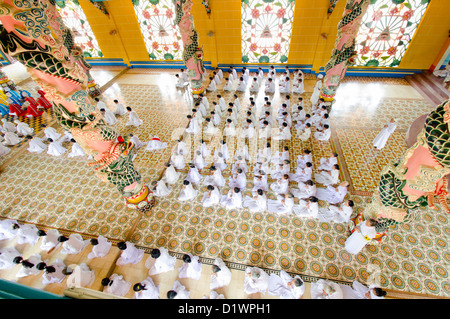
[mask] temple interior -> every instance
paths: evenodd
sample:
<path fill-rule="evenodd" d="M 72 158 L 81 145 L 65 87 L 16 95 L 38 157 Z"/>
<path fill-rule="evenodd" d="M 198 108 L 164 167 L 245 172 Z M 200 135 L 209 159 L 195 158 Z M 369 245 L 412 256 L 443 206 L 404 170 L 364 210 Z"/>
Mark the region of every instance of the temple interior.
<path fill-rule="evenodd" d="M 47 232 L 53 228 L 66 237 L 79 233 L 85 241 L 102 236 L 113 244 L 106 256 L 92 259 L 88 257 L 94 246 L 89 244 L 78 254 L 65 254 L 61 244 L 49 252 L 41 249 L 42 237 L 34 245 L 17 243 L 17 238 L 0 240 L 0 251 L 14 246 L 24 259 L 38 253 L 48 266 L 60 258 L 66 266 L 86 263 L 95 274 L 95 281 L 87 288 L 100 292 L 104 289 L 102 280 L 116 274 L 133 285 L 147 279 L 149 270 L 146 264 L 152 249 L 162 247 L 177 258 L 174 270 L 151 276 L 155 285 L 159 287 L 159 298 L 165 299 L 177 280 L 189 290 L 191 299 L 209 298 L 211 274 L 216 257 L 222 259 L 231 271 L 231 283 L 215 291 L 228 299 L 276 299 L 280 296 L 264 293 L 246 294 L 244 287 L 247 267 L 258 267 L 270 275 L 284 271 L 303 280 L 305 289 L 301 299 L 311 299 L 311 286 L 321 278 L 347 286 L 357 281 L 368 286 L 373 283 L 387 292 L 386 299 L 441 299 L 450 297 L 449 212 L 437 195 L 429 205 L 416 208 L 408 221 L 394 224 L 355 255 L 345 250 L 345 242 L 352 232 L 349 227 L 373 200 L 386 166 L 398 162 L 415 142 L 424 122 L 416 120 L 432 112 L 449 98 L 448 80 L 450 49 L 449 1 L 403 1 L 379 0 L 371 1 L 359 29 L 356 63 L 349 66 L 339 83 L 329 114 L 331 137 L 324 141 L 314 139 L 314 131 L 307 141 L 299 139 L 293 123 L 291 139 L 270 142 L 280 151 L 287 145 L 292 172 L 296 166 L 297 157 L 307 150 L 312 153 L 313 174 L 319 173 L 320 160 L 336 152 L 340 180 L 350 183 L 345 199 L 354 201 L 352 220 L 341 223 L 267 211 L 253 212 L 246 208 L 227 209 L 219 205 L 204 208 L 202 201 L 208 185 L 196 184 L 197 196 L 192 200 L 178 201 L 192 158 L 187 158 L 185 168 L 177 170 L 180 175 L 168 196 L 154 197 L 150 210 L 141 210 L 130 207 L 117 187 L 103 178 L 88 164 L 95 161 L 87 156 L 68 157 L 73 143 L 67 139 L 60 145 L 68 150 L 60 156 L 28 151 L 30 139 L 24 138 L 0 157 L 0 221 L 15 220 L 21 225 L 29 224 Z M 136 112 L 143 124 L 138 126 L 127 125 L 128 114 L 115 116 L 118 122 L 111 126 L 121 136 L 135 135 L 144 143 L 156 137 L 168 144 L 166 148 L 149 151 L 142 147 L 136 150 L 132 163 L 141 176 L 141 181 L 150 188 L 162 178 L 180 139 L 184 141 L 193 154 L 202 138 L 211 150 L 218 148 L 220 137 L 186 133 L 195 103 L 191 84 L 178 88 L 176 75 L 187 68 L 182 58 L 184 37 L 179 34 L 167 42 L 175 27 L 170 24 L 178 10 L 171 1 L 115 0 L 100 2 L 85 0 L 55 1 L 63 20 L 75 35 L 89 40 L 81 44 L 90 74 L 99 91 L 98 97 L 113 112 L 116 107 L 114 99 Z M 191 13 L 199 44 L 203 51 L 204 74 L 202 84 L 207 88 L 214 71 L 222 70 L 223 78 L 214 91 L 202 90 L 210 105 L 209 113 L 220 94 L 227 103 L 235 101 L 236 93 L 244 113 L 252 98 L 261 106 L 268 95 L 275 113 L 284 101 L 287 94 L 280 92 L 279 82 L 285 67 L 303 72 L 304 93 L 290 93 L 292 110 L 301 96 L 307 113 L 313 110 L 311 99 L 320 73 L 328 79 L 325 68 L 339 39 L 338 26 L 351 0 L 283 1 L 250 0 L 246 1 L 192 0 Z M 392 39 L 399 36 L 394 26 L 374 31 L 370 23 L 377 21 L 372 15 L 385 13 L 380 3 L 393 6 L 386 15 L 392 19 L 402 9 L 403 21 L 410 19 L 408 39 L 389 56 L 389 49 L 368 40 L 388 31 Z M 243 91 L 223 89 L 232 65 L 241 76 L 243 67 L 250 69 L 251 79 L 261 66 L 266 82 L 271 64 L 276 68 L 275 93 L 266 93 L 263 84 L 253 93 L 249 86 Z M 20 89 L 33 93 L 42 84 L 19 57 L 6 50 L 2 41 L 2 73 Z M 35 289 L 62 296 L 68 288 L 66 278 L 58 283 L 44 284 L 42 272 L 20 278 L 16 276 L 22 265 L 18 264 L 6 269 L 0 269 L 0 279 Z M 63 137 L 65 131 L 52 107 L 37 116 L 19 116 L 6 112 L 0 117 L 11 123 L 18 119 L 33 129 L 32 137 L 45 137 L 45 128 L 52 127 Z M 200 279 L 178 277 L 184 254 L 198 256 L 202 266 Z M 139 263 L 116 265 L 122 252 L 116 245 L 121 242 L 131 243 L 145 252 Z M 372 141 L 392 118 L 398 124 L 382 149 L 375 149 Z M 250 164 L 243 196 L 252 196 L 254 163 Z M 279 31 L 284 45 L 270 54 L 263 53 Z M 233 174 L 230 162 L 222 172 L 227 182 Z M 236 139 L 226 136 L 227 146 L 234 151 Z M 249 37 L 268 38 L 253 47 Z M 277 194 L 269 188 L 266 195 L 269 200 L 277 200 Z M 8 14 L 0 10 L 0 20 L 5 28 Z M 219 189 L 222 196 L 233 189 L 227 184 Z M 15 1 L 2 1 L 0 9 L 11 7 Z M 131 287 L 123 297 L 132 299 L 136 294 Z M 225 114 L 217 128 L 222 132 L 226 123 Z M 319 209 L 329 206 L 324 200 L 318 200 Z M 206 168 L 200 172 L 205 177 L 211 173 Z M 368 42 L 360 47 L 361 40 L 366 37 Z M 264 11 L 267 20 L 259 19 Z M 385 59 L 376 60 L 380 53 Z M 271 60 L 259 59 L 267 55 Z"/>

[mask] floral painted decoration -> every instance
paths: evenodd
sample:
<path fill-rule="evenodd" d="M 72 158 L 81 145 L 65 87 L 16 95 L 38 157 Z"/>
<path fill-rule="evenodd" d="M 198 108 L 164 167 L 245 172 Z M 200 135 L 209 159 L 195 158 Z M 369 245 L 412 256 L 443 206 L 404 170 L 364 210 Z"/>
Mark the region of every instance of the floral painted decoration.
<path fill-rule="evenodd" d="M 372 0 L 362 21 L 357 37 L 357 48 L 358 55 L 356 59 L 356 65 L 362 66 L 383 67 L 397 67 L 400 63 L 428 6 L 429 0 Z"/>
<path fill-rule="evenodd" d="M 242 62 L 247 63 L 287 63 L 288 56 L 295 4 L 295 0 L 242 0 L 241 12 L 242 30 L 241 28 L 242 42 Z"/>
<path fill-rule="evenodd" d="M 137 16 L 150 59 L 155 60 L 182 60 L 183 44 L 179 28 L 174 24 L 175 12 L 175 6 L 171 0 L 132 0 L 136 15 Z"/>

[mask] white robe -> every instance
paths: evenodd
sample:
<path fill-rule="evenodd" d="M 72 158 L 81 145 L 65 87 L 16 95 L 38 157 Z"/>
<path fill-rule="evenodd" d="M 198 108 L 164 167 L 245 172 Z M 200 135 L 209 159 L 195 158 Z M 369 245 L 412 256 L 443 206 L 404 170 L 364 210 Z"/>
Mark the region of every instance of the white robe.
<path fill-rule="evenodd" d="M 0 142 L 0 156 L 3 156 L 9 153 L 10 151 L 10 149 L 2 144 Z"/>
<path fill-rule="evenodd" d="M 177 279 L 174 283 L 172 290 L 173 290 L 178 294 L 173 298 L 176 299 L 189 299 L 190 297 L 190 293 Z"/>
<path fill-rule="evenodd" d="M 190 185 L 184 185 L 183 184 L 184 188 L 182 188 L 179 194 L 178 199 L 180 201 L 188 201 L 193 200 L 196 198 L 198 191 L 193 188 L 192 183 L 188 184 Z"/>
<path fill-rule="evenodd" d="M 311 202 L 304 200 L 299 200 L 299 204 L 293 206 L 293 211 L 297 216 L 302 217 L 313 218 L 317 218 L 318 216 L 319 210 L 318 203 L 316 202 Z"/>
<path fill-rule="evenodd" d="M 98 103 L 97 101 L 97 106 L 98 110 L 105 109 L 107 108 L 107 104 L 105 102 L 101 101 L 99 101 Z"/>
<path fill-rule="evenodd" d="M 42 276 L 43 278 L 42 282 L 44 286 L 45 285 L 55 283 L 59 283 L 63 281 L 65 279 L 66 275 L 64 275 L 62 271 L 64 270 L 66 266 L 62 260 L 61 259 L 57 259 L 50 265 L 55 268 L 55 272 L 51 273 L 44 272 Z"/>
<path fill-rule="evenodd" d="M 3 125 L 1 128 L 2 133 L 11 132 L 15 133 L 17 130 L 16 126 L 12 123 L 7 121 L 6 119 L 2 119 Z"/>
<path fill-rule="evenodd" d="M 201 276 L 202 268 L 202 264 L 203 263 L 199 262 L 199 256 L 194 256 L 191 254 L 187 254 L 191 257 L 191 262 L 189 263 L 183 263 L 183 264 L 179 269 L 179 273 L 178 278 L 190 278 L 195 280 L 199 280 Z"/>
<path fill-rule="evenodd" d="M 16 277 L 19 278 L 26 277 L 32 275 L 36 275 L 40 273 L 41 271 L 36 268 L 37 264 L 41 263 L 42 262 L 41 255 L 36 253 L 26 259 L 35 266 L 28 268 L 22 266 L 16 274 Z"/>
<path fill-rule="evenodd" d="M 12 261 L 17 257 L 22 255 L 21 254 L 15 247 L 3 247 L 5 248 L 0 248 L 0 253 L 1 251 L 0 258 L 0 270 L 7 269 L 9 269 L 17 265 Z"/>
<path fill-rule="evenodd" d="M 319 208 L 319 221 L 325 222 L 329 222 L 332 221 L 338 223 L 345 223 L 350 221 L 350 218 L 352 214 L 352 207 L 348 206 L 343 203 L 339 207 L 337 206 L 331 205 L 330 204 L 328 208 Z"/>
<path fill-rule="evenodd" d="M 331 135 L 331 131 L 330 129 L 326 129 L 322 132 L 323 131 L 318 131 L 314 132 L 314 138 L 317 140 L 324 141 L 328 141 Z"/>
<path fill-rule="evenodd" d="M 124 276 L 113 273 L 109 278 L 112 282 L 112 284 L 104 287 L 103 292 L 113 295 L 124 297 L 128 292 L 131 287 L 131 283 L 123 279 L 123 277 Z"/>
<path fill-rule="evenodd" d="M 61 243 L 57 241 L 58 237 L 61 236 L 61 235 L 58 230 L 54 229 L 51 229 L 46 232 L 46 236 L 44 236 L 42 242 L 40 246 L 40 249 L 47 252 L 54 248 L 55 248 L 61 245 Z"/>
<path fill-rule="evenodd" d="M 196 184 L 200 183 L 203 178 L 203 176 L 199 173 L 197 168 L 195 167 L 191 167 L 185 179 L 194 184 Z"/>
<path fill-rule="evenodd" d="M 315 179 L 316 183 L 319 183 L 327 186 L 337 184 L 339 181 L 339 170 L 335 169 L 330 170 L 332 171 L 320 171 L 319 173 L 315 174 Z"/>
<path fill-rule="evenodd" d="M 39 230 L 35 225 L 31 224 L 24 224 L 19 227 L 16 237 L 16 240 L 17 244 L 29 244 L 32 246 L 37 243 L 38 239 L 39 241 L 38 230 Z"/>
<path fill-rule="evenodd" d="M 386 124 L 387 126 L 386 128 L 385 126 L 375 138 L 372 143 L 374 144 L 372 145 L 378 149 L 382 149 L 385 146 L 387 141 L 392 133 L 396 130 L 397 123 L 393 122 L 389 122 Z"/>
<path fill-rule="evenodd" d="M 108 125 L 115 125 L 118 121 L 114 113 L 112 112 L 107 108 L 106 108 L 104 113 L 103 116 L 104 119 Z"/>
<path fill-rule="evenodd" d="M 140 141 L 139 137 L 135 135 L 133 135 L 130 139 L 131 142 L 134 143 L 136 149 L 138 149 L 148 144 L 146 143 L 148 142 L 144 142 Z"/>
<path fill-rule="evenodd" d="M 60 156 L 66 152 L 68 150 L 64 147 L 63 147 L 60 140 L 58 140 L 50 143 L 48 146 L 47 154 L 54 156 Z"/>
<path fill-rule="evenodd" d="M 265 194 L 261 195 L 257 195 L 255 197 L 257 198 L 246 196 L 245 196 L 243 204 L 243 206 L 249 209 L 249 211 L 254 212 L 264 212 L 267 208 L 267 198 Z"/>
<path fill-rule="evenodd" d="M 311 154 L 298 155 L 297 160 L 297 168 L 303 168 L 305 167 L 307 162 L 308 162 L 312 163 L 312 154 L 310 153 Z"/>
<path fill-rule="evenodd" d="M 226 123 L 225 127 L 223 131 L 223 136 L 236 136 L 236 131 L 235 126 L 233 122 L 229 123 Z"/>
<path fill-rule="evenodd" d="M 268 191 L 269 187 L 267 179 L 267 175 L 263 175 L 261 179 L 261 180 L 254 178 L 253 182 L 254 186 L 252 190 L 252 192 L 256 192 L 259 189 L 261 189 L 266 192 Z"/>
<path fill-rule="evenodd" d="M 245 92 L 246 91 L 246 87 L 247 85 L 245 81 L 239 81 L 238 85 L 236 90 L 241 92 Z"/>
<path fill-rule="evenodd" d="M 304 84 L 302 81 L 301 83 L 297 82 L 294 84 L 293 93 L 302 94 L 303 94 L 305 90 L 304 89 Z"/>
<path fill-rule="evenodd" d="M 217 265 L 221 270 L 219 272 L 211 274 L 210 289 L 213 290 L 223 287 L 228 286 L 231 280 L 232 275 L 230 270 L 225 264 L 222 259 L 218 258 L 216 258 L 213 265 Z"/>
<path fill-rule="evenodd" d="M 337 159 L 336 157 L 324 158 L 323 156 L 320 160 L 320 164 L 318 168 L 318 170 L 328 170 L 328 171 L 332 169 L 335 164 L 338 164 Z"/>
<path fill-rule="evenodd" d="M 161 140 L 156 136 L 153 137 L 153 138 L 148 141 L 145 150 L 148 151 L 158 150 L 167 148 L 167 143 L 165 142 L 161 142 Z"/>
<path fill-rule="evenodd" d="M 244 171 L 240 174 L 236 174 L 232 176 L 230 176 L 229 183 L 230 188 L 238 187 L 241 191 L 245 189 L 246 187 L 247 182 L 247 178 L 245 173 Z"/>
<path fill-rule="evenodd" d="M 269 199 L 268 202 L 268 211 L 272 213 L 283 214 L 291 214 L 294 205 L 294 201 L 293 198 L 285 198 L 284 196 L 278 195 L 277 196 L 277 200 L 273 200 Z"/>
<path fill-rule="evenodd" d="M 203 184 L 206 185 L 212 185 L 218 187 L 223 187 L 225 184 L 225 180 L 220 169 L 216 169 L 213 173 L 212 175 L 208 176 L 205 177 Z"/>
<path fill-rule="evenodd" d="M 164 180 L 161 180 L 157 182 L 155 190 L 153 190 L 153 195 L 159 197 L 164 197 L 168 196 L 172 192 L 172 188 L 171 186 L 167 186 Z"/>
<path fill-rule="evenodd" d="M 304 284 L 298 287 L 296 287 L 293 283 L 291 288 L 288 284 L 294 279 L 299 279 L 303 282 L 298 275 L 293 278 L 286 272 L 284 270 L 280 270 L 280 275 L 270 274 L 268 288 L 268 294 L 271 295 L 279 296 L 280 299 L 300 299 L 303 295 L 305 290 L 305 286 Z"/>
<path fill-rule="evenodd" d="M 343 299 L 343 296 L 342 291 L 340 287 L 337 283 L 331 282 L 327 280 L 321 279 L 320 279 L 316 282 L 311 283 L 311 299 Z M 326 295 L 323 293 L 323 289 L 324 289 L 326 285 L 328 285 L 334 288 L 335 292 L 334 293 L 330 295 Z"/>
<path fill-rule="evenodd" d="M 194 119 L 190 119 L 188 127 L 185 131 L 188 133 L 194 134 L 198 134 L 200 130 L 200 127 L 197 120 L 193 118 Z"/>
<path fill-rule="evenodd" d="M 354 255 L 358 254 L 366 245 L 369 241 L 375 237 L 377 233 L 374 227 L 366 226 L 365 221 L 364 221 L 357 225 L 359 225 L 361 231 L 360 232 L 356 230 L 352 233 L 352 235 L 348 237 L 345 243 L 345 249 L 350 253 Z"/>
<path fill-rule="evenodd" d="M 80 156 L 84 156 L 86 155 L 84 151 L 79 145 L 78 143 L 73 143 L 71 151 L 68 155 L 69 158 Z"/>
<path fill-rule="evenodd" d="M 171 157 L 171 163 L 176 169 L 180 170 L 185 168 L 185 163 L 184 156 L 180 154 L 173 154 Z"/>
<path fill-rule="evenodd" d="M 207 125 L 205 130 L 204 131 L 205 134 L 215 135 L 218 131 L 218 129 L 215 125 L 212 119 L 211 121 L 209 121 Z"/>
<path fill-rule="evenodd" d="M 298 188 L 291 188 L 290 191 L 294 197 L 298 198 L 299 199 L 305 199 L 316 195 L 316 189 L 317 191 L 316 185 L 307 185 L 303 182 L 298 182 Z"/>
<path fill-rule="evenodd" d="M 250 92 L 258 92 L 259 90 L 259 85 L 258 81 L 252 81 L 252 83 L 249 89 Z"/>
<path fill-rule="evenodd" d="M 23 140 L 23 138 L 19 138 L 17 134 L 12 132 L 7 131 L 9 132 L 4 133 L 4 139 L 3 144 L 9 146 L 13 146 L 19 143 Z"/>
<path fill-rule="evenodd" d="M 289 191 L 289 180 L 279 179 L 278 181 L 271 184 L 270 187 L 271 190 L 278 195 L 285 194 Z"/>
<path fill-rule="evenodd" d="M 83 240 L 83 239 L 80 234 L 71 234 L 68 240 L 62 243 L 62 248 L 61 253 L 64 254 L 77 254 L 81 252 L 88 244 L 90 240 Z"/>
<path fill-rule="evenodd" d="M 283 82 L 280 86 L 279 91 L 280 89 L 280 93 L 288 93 L 286 94 L 290 93 L 290 82 L 288 81 Z"/>
<path fill-rule="evenodd" d="M 315 85 L 313 89 L 313 91 L 312 95 L 310 99 L 311 103 L 313 106 L 316 105 L 320 97 L 321 90 L 323 85 L 321 80 L 318 80 Z"/>
<path fill-rule="evenodd" d="M 221 195 L 217 187 L 215 187 L 214 190 L 210 191 L 207 190 L 204 194 L 202 201 L 204 207 L 210 207 L 216 205 L 217 205 L 220 203 Z"/>
<path fill-rule="evenodd" d="M 90 259 L 97 258 L 101 258 L 106 256 L 110 250 L 112 245 L 113 244 L 106 239 L 106 238 L 101 235 L 99 235 L 97 239 L 98 240 L 98 244 L 93 246 L 92 250 L 91 251 L 88 255 L 89 260 Z"/>
<path fill-rule="evenodd" d="M 143 122 L 139 117 L 135 111 L 130 111 L 129 113 L 129 117 L 127 123 L 124 125 L 129 126 L 139 126 L 143 124 Z"/>
<path fill-rule="evenodd" d="M 242 196 L 241 192 L 236 193 L 231 189 L 230 189 L 227 195 L 223 195 L 220 202 L 221 206 L 227 209 L 231 209 L 242 208 Z"/>
<path fill-rule="evenodd" d="M 275 91 L 275 85 L 274 81 L 270 82 L 271 81 L 267 81 L 265 85 L 265 93 L 274 93 Z"/>
<path fill-rule="evenodd" d="M 162 247 L 158 248 L 160 252 L 160 256 L 156 259 L 150 256 L 146 259 L 145 265 L 149 270 L 148 274 L 151 276 L 156 275 L 173 270 L 176 262 L 176 257 L 169 254 L 167 249 Z"/>
<path fill-rule="evenodd" d="M 61 136 L 61 134 L 57 133 L 56 129 L 55 129 L 52 127 L 47 127 L 44 131 L 44 132 L 46 139 L 52 138 L 51 139 L 54 141 L 58 140 Z"/>
<path fill-rule="evenodd" d="M 153 281 L 151 277 L 148 277 L 143 281 L 140 283 L 145 286 L 145 289 L 134 293 L 133 299 L 159 299 L 159 287 L 161 286 L 156 286 Z"/>
<path fill-rule="evenodd" d="M 117 115 L 122 116 L 126 114 L 127 112 L 127 111 L 123 104 L 121 103 L 117 103 L 116 105 L 116 109 L 114 110 L 114 114 Z"/>
<path fill-rule="evenodd" d="M 18 224 L 16 220 L 10 219 L 2 219 L 4 220 L 0 220 L 0 240 L 8 239 L 12 239 L 13 238 L 17 235 L 18 229 L 14 229 L 11 227 L 15 224 Z"/>
<path fill-rule="evenodd" d="M 174 166 L 171 165 L 170 167 L 166 168 L 165 172 L 164 173 L 163 179 L 167 184 L 172 185 L 176 183 L 180 175 L 180 173 L 175 170 Z M 184 164 L 183 167 L 184 169 Z"/>
<path fill-rule="evenodd" d="M 261 293 L 266 293 L 266 292 L 268 288 L 269 280 L 269 276 L 266 272 L 259 268 L 255 267 L 247 267 L 245 272 L 244 283 L 244 290 L 246 294 L 251 294 L 260 292 Z M 253 278 L 247 275 L 251 273 L 251 272 L 255 272 L 255 271 L 260 274 L 260 278 Z"/>
<path fill-rule="evenodd" d="M 291 140 L 292 134 L 291 136 L 290 127 L 283 127 L 281 128 L 280 128 L 278 136 L 275 136 L 274 139 L 277 140 Z"/>
<path fill-rule="evenodd" d="M 208 91 L 216 91 L 217 89 L 216 83 L 214 79 L 210 81 L 210 83 L 206 89 Z"/>
<path fill-rule="evenodd" d="M 232 81 L 230 80 L 226 81 L 226 82 L 223 89 L 225 91 L 232 91 L 233 89 Z"/>
<path fill-rule="evenodd" d="M 116 265 L 121 266 L 129 264 L 138 264 L 144 255 L 145 251 L 140 249 L 136 248 L 134 244 L 129 242 L 126 242 L 126 249 L 121 252 L 121 256 L 117 259 Z"/>
<path fill-rule="evenodd" d="M 16 128 L 17 130 L 17 134 L 20 136 L 24 136 L 31 135 L 34 133 L 34 129 L 29 127 L 30 126 L 26 123 L 22 122 L 18 122 Z"/>
<path fill-rule="evenodd" d="M 317 190 L 316 197 L 321 200 L 328 202 L 330 204 L 337 204 L 341 203 L 344 199 L 347 193 L 347 187 L 341 186 L 339 186 L 336 188 L 332 186 L 328 186 L 325 188 L 318 188 Z"/>
<path fill-rule="evenodd" d="M 89 268 L 86 263 L 82 263 L 80 264 L 75 266 L 72 273 L 67 277 L 67 282 L 66 280 L 67 287 L 71 288 L 72 287 L 88 287 L 92 285 L 95 279 L 95 273 L 94 271 L 89 269 Z"/>

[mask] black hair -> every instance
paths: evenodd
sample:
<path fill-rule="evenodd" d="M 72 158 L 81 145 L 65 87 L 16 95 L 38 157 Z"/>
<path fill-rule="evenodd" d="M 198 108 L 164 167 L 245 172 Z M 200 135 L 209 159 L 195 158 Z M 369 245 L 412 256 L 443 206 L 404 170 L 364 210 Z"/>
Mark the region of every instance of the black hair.
<path fill-rule="evenodd" d="M 188 185 L 191 183 L 187 180 L 184 180 L 183 183 L 183 185 Z"/>
<path fill-rule="evenodd" d="M 42 270 L 46 269 L 47 266 L 45 262 L 41 262 L 37 264 L 36 267 L 37 270 Z"/>
<path fill-rule="evenodd" d="M 305 165 L 308 167 L 312 167 L 313 166 L 311 162 L 307 162 Z"/>
<path fill-rule="evenodd" d="M 306 185 L 313 186 L 314 184 L 315 183 L 311 180 L 309 180 L 305 182 Z"/>
<path fill-rule="evenodd" d="M 375 287 L 373 290 L 375 295 L 379 297 L 383 297 L 386 296 L 387 292 L 378 287 Z"/>
<path fill-rule="evenodd" d="M 240 191 L 239 187 L 234 187 L 233 191 L 235 192 L 233 193 L 239 193 Z"/>
<path fill-rule="evenodd" d="M 213 265 L 212 268 L 213 273 L 216 273 L 222 270 L 221 269 L 219 266 L 215 265 Z"/>
<path fill-rule="evenodd" d="M 127 110 L 130 111 L 132 110 L 131 107 L 126 107 Z"/>
<path fill-rule="evenodd" d="M 68 240 L 69 238 L 62 235 L 58 237 L 57 240 L 57 241 L 61 243 L 62 242 L 64 242 Z"/>
<path fill-rule="evenodd" d="M 214 186 L 212 185 L 208 185 L 207 188 L 209 190 L 214 190 Z"/>
<path fill-rule="evenodd" d="M 192 261 L 191 257 L 187 254 L 184 254 L 182 259 L 183 261 L 183 262 L 187 263 L 191 263 Z"/>
<path fill-rule="evenodd" d="M 156 258 L 160 257 L 161 253 L 160 250 L 155 248 L 155 249 L 152 250 L 150 254 L 152 258 L 158 259 Z"/>
<path fill-rule="evenodd" d="M 91 244 L 95 246 L 96 245 L 98 245 L 98 240 L 96 238 L 92 238 L 90 241 Z"/>
<path fill-rule="evenodd" d="M 314 196 L 310 196 L 312 197 L 309 197 L 309 201 L 312 202 L 318 202 L 318 198 Z"/>
<path fill-rule="evenodd" d="M 258 189 L 257 192 L 258 195 L 263 195 L 263 193 L 264 193 L 262 189 Z"/>
<path fill-rule="evenodd" d="M 38 236 L 41 237 L 46 236 L 46 232 L 42 230 L 38 230 L 37 233 Z"/>
<path fill-rule="evenodd" d="M 352 207 L 354 206 L 354 202 L 352 200 L 348 200 L 348 204 L 351 208 Z"/>
<path fill-rule="evenodd" d="M 177 296 L 177 292 L 173 290 L 171 290 L 167 292 L 167 298 L 169 299 L 173 299 Z"/>
<path fill-rule="evenodd" d="M 133 291 L 138 292 L 144 290 L 145 290 L 145 285 L 143 285 L 140 283 L 136 283 L 133 287 Z"/>
<path fill-rule="evenodd" d="M 123 242 L 119 242 L 117 245 L 117 247 L 121 250 L 125 250 L 127 247 L 126 243 L 122 241 Z"/>
<path fill-rule="evenodd" d="M 108 286 L 112 281 L 108 278 L 103 278 L 101 282 L 101 285 L 104 286 Z"/>

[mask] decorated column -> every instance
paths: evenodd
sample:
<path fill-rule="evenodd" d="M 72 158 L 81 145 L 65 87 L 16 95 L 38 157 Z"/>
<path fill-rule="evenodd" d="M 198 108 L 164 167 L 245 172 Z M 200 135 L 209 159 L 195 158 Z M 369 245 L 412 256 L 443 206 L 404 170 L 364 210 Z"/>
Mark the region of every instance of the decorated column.
<path fill-rule="evenodd" d="M 379 223 L 377 230 L 380 237 L 390 226 L 413 221 L 419 212 L 418 208 L 427 206 L 433 208 L 436 196 L 445 211 L 450 212 L 446 201 L 448 197 L 447 176 L 450 172 L 450 132 L 449 128 L 450 116 L 450 101 L 448 100 L 440 105 L 427 116 L 423 129 L 417 136 L 417 142 L 406 151 L 398 161 L 386 166 L 382 171 L 378 188 L 373 194 L 371 203 L 366 206 L 363 215 L 357 217 L 357 223 L 368 218 L 375 218 Z"/>
<path fill-rule="evenodd" d="M 326 102 L 333 102 L 335 95 L 340 83 L 344 76 L 348 66 L 352 64 L 355 54 L 356 43 L 355 39 L 357 35 L 362 18 L 364 15 L 371 0 L 347 0 L 343 16 L 338 25 L 338 29 L 337 38 L 335 43 L 335 47 L 332 52 L 331 57 L 325 67 L 326 74 L 323 81 L 323 86 L 321 96 Z"/>
<path fill-rule="evenodd" d="M 205 69 L 203 65 L 203 49 L 199 47 L 198 38 L 198 34 L 194 27 L 194 22 L 191 13 L 191 9 L 193 4 L 192 0 L 173 0 L 176 8 L 176 16 L 174 22 L 179 28 L 184 46 L 183 55 L 183 60 L 188 70 L 188 75 L 190 79 L 192 94 L 197 95 L 204 92 L 206 88 L 203 85 L 203 76 L 205 72 Z"/>
<path fill-rule="evenodd" d="M 48 99 L 54 101 L 54 111 L 57 121 L 65 130 L 70 131 L 76 141 L 88 155 L 92 155 L 95 161 L 87 165 L 93 167 L 100 179 L 114 184 L 125 199 L 128 207 L 132 207 L 143 211 L 148 210 L 151 206 L 150 192 L 146 185 L 142 183 L 140 174 L 134 168 L 132 157 L 135 151 L 133 143 L 129 141 L 129 137 L 122 137 L 111 127 L 106 124 L 98 110 L 91 102 L 88 92 L 89 77 L 80 57 L 78 48 L 74 46 L 72 33 L 64 25 L 53 0 L 28 1 L 14 0 L 4 0 L 0 9 L 0 42 L 1 48 L 4 52 L 20 61 L 26 68 L 32 78 L 44 91 Z"/>

